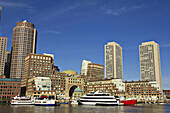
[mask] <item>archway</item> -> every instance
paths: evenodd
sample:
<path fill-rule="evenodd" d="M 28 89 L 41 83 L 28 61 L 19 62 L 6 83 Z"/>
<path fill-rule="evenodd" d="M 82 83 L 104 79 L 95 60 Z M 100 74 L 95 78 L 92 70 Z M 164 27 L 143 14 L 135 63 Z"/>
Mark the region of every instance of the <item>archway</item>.
<path fill-rule="evenodd" d="M 69 96 L 71 99 L 73 92 L 74 94 L 74 90 L 78 87 L 75 85 L 74 85 L 70 88 L 69 92 Z"/>

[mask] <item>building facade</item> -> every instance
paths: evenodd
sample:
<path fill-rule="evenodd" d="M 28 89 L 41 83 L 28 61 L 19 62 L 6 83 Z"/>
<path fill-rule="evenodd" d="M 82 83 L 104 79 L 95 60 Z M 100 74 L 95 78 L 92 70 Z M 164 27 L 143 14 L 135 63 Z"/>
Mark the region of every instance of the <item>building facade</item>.
<path fill-rule="evenodd" d="M 156 42 L 152 41 L 150 42 L 146 42 L 139 46 L 140 62 L 140 67 L 141 81 L 147 81 L 145 80 L 152 81 L 156 81 L 159 86 L 159 89 L 162 90 L 162 81 L 161 72 L 160 55 L 159 46 Z"/>
<path fill-rule="evenodd" d="M 26 56 L 25 59 L 24 74 L 23 78 L 22 79 L 21 87 L 23 92 L 21 93 L 25 92 L 24 95 L 25 95 L 28 85 L 28 80 L 35 77 L 48 77 L 50 76 L 51 78 L 51 74 L 53 77 L 53 72 L 54 62 L 51 56 L 46 55 L 34 54 L 30 54 Z"/>
<path fill-rule="evenodd" d="M 6 100 L 10 100 L 12 97 L 20 95 L 21 83 L 21 79 L 14 79 L 0 78 L 0 100 L 3 100 L 1 99 Z"/>
<path fill-rule="evenodd" d="M 170 90 L 163 90 L 163 92 L 165 96 L 166 99 L 170 99 Z"/>
<path fill-rule="evenodd" d="M 56 72 L 54 65 L 53 57 L 49 55 L 33 54 L 29 54 L 25 59 L 24 76 L 23 76 L 21 84 L 21 95 L 33 96 L 50 95 L 54 96 L 60 99 L 65 99 L 70 96 L 72 96 L 72 90 L 74 91 L 74 88 L 78 87 L 78 86 L 83 90 L 81 87 L 83 86 L 82 78 L 78 77 L 78 76 L 73 75 L 78 73 L 77 72 L 70 69 L 66 70 L 62 72 Z M 50 79 L 51 83 L 51 90 L 43 90 L 39 88 L 36 88 L 38 83 L 35 78 L 37 78 L 38 77 L 48 77 Z M 72 86 L 76 86 L 74 87 L 72 88 Z M 43 84 L 46 85 L 46 83 Z M 82 86 L 79 85 L 82 84 Z"/>
<path fill-rule="evenodd" d="M 142 81 L 138 80 L 140 81 L 125 81 L 125 89 L 127 94 L 128 94 L 126 98 L 130 98 L 140 100 L 156 100 L 154 101 L 158 100 L 163 99 L 161 91 L 158 90 L 158 86 L 157 86 L 156 82 Z"/>
<path fill-rule="evenodd" d="M 7 37 L 0 37 L 0 75 L 1 79 L 3 75 L 4 76 L 5 62 L 6 53 L 7 41 Z"/>
<path fill-rule="evenodd" d="M 66 80 L 65 93 L 65 97 L 69 97 L 72 98 L 73 96 L 73 94 L 76 88 L 80 88 L 82 91 L 83 92 L 84 91 L 84 87 L 82 86 L 84 86 L 84 82 L 82 77 L 79 75 L 71 75 L 69 76 L 68 76 L 65 78 Z"/>
<path fill-rule="evenodd" d="M 51 83 L 51 79 L 48 77 L 35 77 L 28 80 L 28 88 L 26 94 L 28 96 L 33 97 L 37 97 L 42 95 L 55 94 L 55 91 L 51 91 L 51 88 L 52 84 Z"/>
<path fill-rule="evenodd" d="M 115 96 L 126 96 L 125 89 L 125 85 L 121 79 L 107 79 L 103 80 L 98 80 L 88 81 L 87 84 L 87 93 L 99 91 L 99 92 L 104 93 L 102 92 L 110 93 L 110 95 Z"/>
<path fill-rule="evenodd" d="M 6 51 L 5 64 L 5 69 L 4 73 L 6 77 L 6 78 L 10 78 L 10 70 L 11 62 L 11 58 L 12 54 L 11 51 Z"/>
<path fill-rule="evenodd" d="M 82 61 L 81 71 L 81 75 L 87 75 L 88 64 L 92 62 L 91 61 L 87 61 L 86 59 Z"/>
<path fill-rule="evenodd" d="M 25 58 L 28 54 L 32 53 L 36 53 L 36 45 L 37 37 L 37 33 L 36 29 L 35 29 L 33 24 L 25 20 L 26 21 L 18 22 L 16 27 L 13 29 L 13 33 L 12 48 L 12 56 L 11 63 L 10 78 L 16 78 L 21 79 L 24 73 L 24 68 Z"/>
<path fill-rule="evenodd" d="M 87 75 L 86 75 L 90 81 L 91 80 L 100 79 L 104 79 L 104 66 L 99 64 L 92 63 L 88 63 L 87 71 Z"/>
<path fill-rule="evenodd" d="M 106 46 L 105 44 L 105 77 L 110 79 L 111 78 L 118 78 L 123 80 L 123 70 L 122 55 L 122 47 L 118 44 L 115 42 L 109 42 L 109 44 L 108 42 Z"/>

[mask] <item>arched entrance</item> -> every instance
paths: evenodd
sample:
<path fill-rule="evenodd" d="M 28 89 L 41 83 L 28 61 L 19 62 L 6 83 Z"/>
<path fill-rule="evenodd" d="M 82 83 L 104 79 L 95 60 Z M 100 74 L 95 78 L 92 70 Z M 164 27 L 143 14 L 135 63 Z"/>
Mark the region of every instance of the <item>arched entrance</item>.
<path fill-rule="evenodd" d="M 70 88 L 69 93 L 69 97 L 71 98 L 74 91 L 77 87 L 78 86 L 74 85 Z"/>

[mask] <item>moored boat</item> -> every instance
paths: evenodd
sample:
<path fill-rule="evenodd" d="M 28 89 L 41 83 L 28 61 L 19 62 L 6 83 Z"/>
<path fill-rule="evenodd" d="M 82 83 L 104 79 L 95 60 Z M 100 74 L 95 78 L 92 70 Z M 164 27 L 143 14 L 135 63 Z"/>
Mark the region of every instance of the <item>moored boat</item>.
<path fill-rule="evenodd" d="M 119 105 L 119 97 L 111 96 L 110 97 L 109 93 L 101 93 L 95 92 L 97 93 L 90 93 L 82 97 L 78 100 L 79 106 L 80 104 L 89 105 L 108 105 L 106 106 L 113 105 L 111 106 L 115 105 Z"/>
<path fill-rule="evenodd" d="M 36 100 L 34 102 L 36 106 L 55 106 L 55 100 L 54 99 L 50 99 L 47 97 L 39 97 L 34 99 Z"/>
<path fill-rule="evenodd" d="M 78 104 L 77 100 L 74 100 L 70 103 L 73 104 Z"/>
<path fill-rule="evenodd" d="M 124 104 L 122 105 L 135 105 L 137 101 L 138 100 L 122 100 L 119 102 Z"/>
<path fill-rule="evenodd" d="M 34 100 L 33 100 L 30 98 L 26 97 L 16 96 L 17 97 L 13 97 L 11 101 L 10 100 L 11 105 L 34 105 Z"/>

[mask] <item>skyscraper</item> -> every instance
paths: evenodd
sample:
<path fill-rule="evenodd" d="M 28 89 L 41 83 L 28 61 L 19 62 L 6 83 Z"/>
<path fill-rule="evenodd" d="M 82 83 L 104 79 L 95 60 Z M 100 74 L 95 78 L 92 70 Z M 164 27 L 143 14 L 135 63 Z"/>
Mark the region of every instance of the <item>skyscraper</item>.
<path fill-rule="evenodd" d="M 161 73 L 160 56 L 159 46 L 156 42 L 152 41 L 149 41 L 151 42 L 146 42 L 139 46 L 140 62 L 140 68 L 141 80 L 144 81 L 148 80 L 149 81 L 156 81 L 159 86 L 160 90 L 162 90 L 162 82 Z"/>
<path fill-rule="evenodd" d="M 10 73 L 11 59 L 11 51 L 6 51 L 5 64 L 5 69 L 4 73 L 7 79 L 8 78 L 10 77 Z"/>
<path fill-rule="evenodd" d="M 122 56 L 122 47 L 118 44 L 115 42 L 109 42 L 109 44 L 108 42 L 106 46 L 105 44 L 105 78 L 118 78 L 123 80 L 123 71 Z"/>
<path fill-rule="evenodd" d="M 6 53 L 7 41 L 7 37 L 0 37 L 0 78 L 4 76 L 5 60 Z"/>
<path fill-rule="evenodd" d="M 82 61 L 81 71 L 81 75 L 87 75 L 87 72 L 88 64 L 92 62 L 91 61 L 87 61 L 86 59 Z"/>
<path fill-rule="evenodd" d="M 26 56 L 31 53 L 36 53 L 36 47 L 37 33 L 36 28 L 35 30 L 34 25 L 26 20 L 25 21 L 19 22 L 18 22 L 16 27 L 13 29 L 13 33 L 12 50 L 11 67 L 10 74 L 10 78 L 18 78 L 18 79 L 22 78 L 22 77 L 24 73 L 24 68 L 25 56 Z"/>

